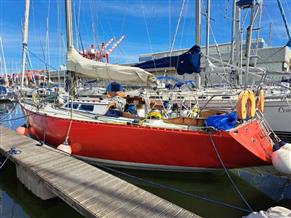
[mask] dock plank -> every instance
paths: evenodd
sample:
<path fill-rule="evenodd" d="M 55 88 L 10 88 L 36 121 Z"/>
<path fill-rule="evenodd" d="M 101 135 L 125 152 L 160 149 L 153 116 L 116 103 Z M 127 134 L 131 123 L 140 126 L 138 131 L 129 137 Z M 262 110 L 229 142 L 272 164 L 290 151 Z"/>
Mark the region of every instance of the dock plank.
<path fill-rule="evenodd" d="M 163 199 L 133 185 L 104 171 L 90 165 L 69 155 L 45 145 L 41 146 L 35 146 L 40 143 L 32 139 L 21 135 L 0 125 L 0 152 L 6 155 L 10 148 L 14 147 L 21 152 L 18 154 L 10 156 L 11 160 L 28 170 L 34 175 L 37 176 L 50 191 L 63 200 L 70 206 L 86 217 L 198 217 L 197 215 Z"/>

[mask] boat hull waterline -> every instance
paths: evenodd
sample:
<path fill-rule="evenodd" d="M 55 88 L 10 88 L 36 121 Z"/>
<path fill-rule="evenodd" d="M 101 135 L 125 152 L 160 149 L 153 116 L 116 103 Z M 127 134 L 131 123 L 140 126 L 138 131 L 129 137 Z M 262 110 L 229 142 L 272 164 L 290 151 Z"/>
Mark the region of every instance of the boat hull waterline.
<path fill-rule="evenodd" d="M 265 165 L 271 164 L 272 143 L 267 135 L 264 134 L 259 123 L 256 119 L 249 121 L 230 131 L 216 131 L 212 130 L 208 132 L 146 127 L 138 125 L 126 125 L 88 121 L 73 119 L 69 135 L 69 143 L 71 147 L 73 155 L 95 163 L 119 167 L 156 170 L 194 171 L 200 168 L 214 169 L 223 167 L 215 151 L 214 146 L 215 146 L 226 168 L 235 168 Z M 22 107 L 27 117 L 31 136 L 48 144 L 56 147 L 65 141 L 71 119 L 54 116 Z"/>

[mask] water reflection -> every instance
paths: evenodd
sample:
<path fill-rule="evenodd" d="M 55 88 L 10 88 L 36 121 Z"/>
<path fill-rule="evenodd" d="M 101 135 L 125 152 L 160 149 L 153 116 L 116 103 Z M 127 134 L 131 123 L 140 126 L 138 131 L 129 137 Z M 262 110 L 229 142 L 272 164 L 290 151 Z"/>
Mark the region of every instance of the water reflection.
<path fill-rule="evenodd" d="M 0 169 L 0 191 L 1 195 L 0 202 L 0 218 L 12 217 L 16 218 L 17 217 L 21 218 L 24 217 L 47 218 L 51 218 L 52 217 L 57 218 L 70 217 L 75 218 L 82 217 L 78 213 L 68 206 L 61 200 L 57 198 L 52 199 L 45 201 L 41 200 L 35 196 L 27 189 L 24 186 L 16 177 L 16 173 L 15 165 L 11 162 L 7 162 L 4 168 Z"/>

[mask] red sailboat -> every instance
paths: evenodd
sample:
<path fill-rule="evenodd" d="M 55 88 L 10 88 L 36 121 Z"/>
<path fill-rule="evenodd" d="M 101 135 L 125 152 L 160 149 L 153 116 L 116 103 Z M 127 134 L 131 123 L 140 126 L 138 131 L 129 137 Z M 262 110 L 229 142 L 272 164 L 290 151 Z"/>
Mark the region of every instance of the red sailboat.
<path fill-rule="evenodd" d="M 145 125 L 126 122 L 118 122 L 118 118 L 113 121 L 107 121 L 90 118 L 80 113 L 57 109 L 47 106 L 43 109 L 37 109 L 33 106 L 26 104 L 22 104 L 22 108 L 27 118 L 29 126 L 29 132 L 31 136 L 56 147 L 68 139 L 73 155 L 98 164 L 105 164 L 119 167 L 123 167 L 143 169 L 164 170 L 190 171 L 204 168 L 220 168 L 224 167 L 233 168 L 253 166 L 271 164 L 271 158 L 273 143 L 267 133 L 263 128 L 258 119 L 254 118 L 227 131 L 198 126 L 192 130 L 172 128 L 172 126 L 154 127 L 150 125 Z"/>
<path fill-rule="evenodd" d="M 56 147 L 64 142 L 68 143 L 73 155 L 95 163 L 123 167 L 140 169 L 188 171 L 200 169 L 235 168 L 271 164 L 273 142 L 269 136 L 269 132 L 262 120 L 256 116 L 254 97 L 247 92 L 242 97 L 237 111 L 241 122 L 236 122 L 229 128 L 217 128 L 204 122 L 210 116 L 186 119 L 182 118 L 161 120 L 143 119 L 138 120 L 125 117 L 121 115 L 114 118 L 102 115 L 95 116 L 89 113 L 76 112 L 71 101 L 70 109 L 61 108 L 48 104 L 43 105 L 20 102 L 27 119 L 30 136 Z M 67 44 L 68 50 L 67 59 L 67 69 L 74 74 L 81 74 L 85 77 L 89 77 L 147 84 L 154 82 L 154 76 L 138 67 L 119 66 L 95 61 L 84 58 L 74 49 L 72 43 L 71 9 L 70 1 L 66 0 L 67 28 Z M 245 120 L 246 106 L 250 103 L 249 119 Z M 71 84 L 75 83 L 73 78 Z"/>

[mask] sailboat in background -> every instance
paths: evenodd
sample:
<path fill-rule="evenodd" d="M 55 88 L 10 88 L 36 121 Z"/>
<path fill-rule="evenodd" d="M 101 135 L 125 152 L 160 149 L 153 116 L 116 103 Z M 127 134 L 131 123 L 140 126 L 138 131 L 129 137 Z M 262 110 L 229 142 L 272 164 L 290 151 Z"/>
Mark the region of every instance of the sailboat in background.
<path fill-rule="evenodd" d="M 256 92 L 259 87 L 265 91 L 265 98 L 264 113 L 265 117 L 276 134 L 283 139 L 291 142 L 291 88 L 279 82 L 275 85 L 270 85 L 266 77 L 267 73 L 265 69 L 250 66 L 252 57 L 252 64 L 256 64 L 258 44 L 258 34 L 256 42 L 252 43 L 252 33 L 253 29 L 259 32 L 260 26 L 253 28 L 257 17 L 260 22 L 262 11 L 262 2 L 250 0 L 251 1 L 233 1 L 233 8 L 231 46 L 230 63 L 222 62 L 222 60 L 209 56 L 210 8 L 210 0 L 208 0 L 206 15 L 207 20 L 206 25 L 206 52 L 201 54 L 205 59 L 205 70 L 204 74 L 206 86 L 202 89 L 196 83 L 196 89 L 190 91 L 178 90 L 178 92 L 174 90 L 159 90 L 160 99 L 173 98 L 174 95 L 182 98 L 182 101 L 196 101 L 194 96 L 198 96 L 199 104 L 200 108 L 214 108 L 218 110 L 231 110 L 236 103 L 238 97 L 234 95 L 240 92 L 248 86 Z M 173 66 L 175 70 L 178 74 L 199 74 L 201 71 L 194 68 L 183 68 L 186 62 L 189 66 L 194 66 L 192 59 L 184 61 L 183 57 L 187 52 L 179 56 L 173 56 L 158 58 L 148 61 L 134 65 L 152 71 L 156 71 L 160 69 L 166 69 Z M 246 47 L 245 51 L 247 55 L 245 66 L 243 68 L 242 57 L 242 45 L 240 19 L 241 21 L 241 10 L 248 10 L 252 10 L 250 24 L 247 32 Z M 228 73 L 227 77 L 231 78 L 231 82 L 222 87 L 211 87 L 210 82 L 211 75 L 219 75 L 222 73 Z M 255 86 L 251 85 L 251 76 L 258 78 L 265 78 L 261 83 Z M 290 36 L 283 9 L 279 0 L 278 3 L 286 27 L 290 43 Z M 244 84 L 241 85 L 242 75 L 245 75 Z M 198 13 L 196 15 L 196 21 L 201 19 Z M 152 92 L 151 96 L 157 96 L 156 92 Z M 228 96 L 222 96 L 231 93 L 232 97 Z M 254 56 L 251 56 L 251 50 L 253 50 Z M 197 9 L 200 4 L 196 4 Z M 218 95 L 214 98 L 212 95 Z M 210 98 L 213 98 L 209 103 Z M 177 87 L 175 84 L 173 87 Z"/>
<path fill-rule="evenodd" d="M 0 70 L 3 70 L 4 72 L 4 73 L 3 77 L 0 77 L 0 102 L 9 102 L 13 101 L 15 96 L 13 91 L 9 86 L 9 80 L 7 72 L 5 57 L 4 52 L 2 37 L 0 35 L 0 54 L 1 52 L 0 59 Z"/>

